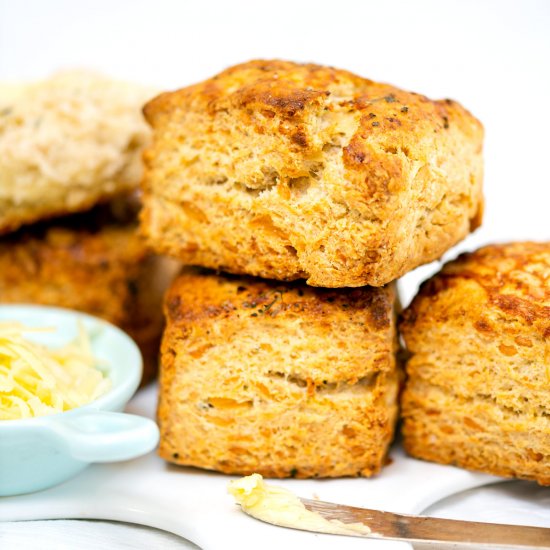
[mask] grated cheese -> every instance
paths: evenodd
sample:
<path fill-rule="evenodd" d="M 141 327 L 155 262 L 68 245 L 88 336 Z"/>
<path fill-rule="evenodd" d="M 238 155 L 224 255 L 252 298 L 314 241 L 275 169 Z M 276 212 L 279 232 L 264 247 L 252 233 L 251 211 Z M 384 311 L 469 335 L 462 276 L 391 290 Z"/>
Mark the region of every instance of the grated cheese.
<path fill-rule="evenodd" d="M 41 329 L 29 328 L 15 322 L 0 323 L 0 420 L 11 420 L 55 414 L 92 402 L 110 389 L 111 381 L 95 366 L 97 362 L 92 353 L 88 335 L 83 327 L 79 327 L 79 334 L 74 341 L 60 348 L 54 349 L 29 341 L 24 337 L 24 333 L 49 331 L 51 329 Z"/>

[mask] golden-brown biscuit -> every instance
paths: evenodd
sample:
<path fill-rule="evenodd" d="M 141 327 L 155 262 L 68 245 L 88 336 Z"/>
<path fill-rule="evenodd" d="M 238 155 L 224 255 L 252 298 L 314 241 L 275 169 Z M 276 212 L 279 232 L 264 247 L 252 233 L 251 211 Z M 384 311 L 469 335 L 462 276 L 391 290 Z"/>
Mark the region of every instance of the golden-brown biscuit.
<path fill-rule="evenodd" d="M 482 207 L 482 125 L 454 100 L 435 101 L 385 84 L 380 84 L 334 68 L 280 61 L 254 61 L 230 68 L 205 82 L 157 97 L 145 106 L 146 117 L 153 129 L 153 142 L 145 154 L 143 230 L 154 250 L 180 258 L 185 263 L 282 280 L 306 278 L 309 285 L 331 287 L 382 286 L 419 265 L 436 259 L 480 223 Z"/>
<path fill-rule="evenodd" d="M 15 230 L 22 225 L 59 215 L 86 210 L 113 196 L 137 188 L 141 175 L 141 152 L 149 136 L 149 130 L 141 113 L 141 106 L 153 93 L 145 87 L 114 81 L 106 77 L 82 70 L 62 72 L 40 82 L 17 86 L 5 84 L 0 85 L 0 234 Z"/>
<path fill-rule="evenodd" d="M 404 444 L 409 453 L 417 457 L 503 476 L 533 479 L 544 485 L 550 485 L 550 243 L 526 243 L 488 246 L 447 264 L 442 271 L 423 285 L 419 294 L 405 312 L 401 328 L 410 356 L 407 365 L 408 378 L 402 401 Z"/>
<path fill-rule="evenodd" d="M 165 297 L 166 327 L 161 349 L 160 395 L 158 417 L 161 432 L 160 455 L 170 462 L 236 474 L 260 473 L 270 477 L 309 477 L 370 476 L 382 468 L 393 433 L 396 418 L 399 375 L 395 359 L 396 338 L 394 312 L 396 296 L 394 287 L 333 290 L 317 289 L 301 284 L 217 275 L 188 269 L 175 280 Z"/>
<path fill-rule="evenodd" d="M 144 382 L 151 380 L 156 373 L 163 322 L 161 301 L 163 291 L 167 284 L 165 273 L 164 260 L 147 253 L 144 244 L 136 233 L 135 212 L 128 211 L 126 203 L 117 202 L 97 208 L 90 212 L 40 224 L 15 232 L 0 239 L 0 303 L 35 303 L 77 309 L 97 316 L 119 326 L 137 341 L 144 359 Z"/>

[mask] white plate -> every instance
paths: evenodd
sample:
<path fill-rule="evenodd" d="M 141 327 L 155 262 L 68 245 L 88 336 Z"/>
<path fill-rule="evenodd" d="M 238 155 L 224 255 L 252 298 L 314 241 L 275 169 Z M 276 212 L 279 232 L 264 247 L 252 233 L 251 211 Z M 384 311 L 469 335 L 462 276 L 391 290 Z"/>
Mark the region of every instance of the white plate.
<path fill-rule="evenodd" d="M 91 518 L 123 521 L 155 527 L 180 535 L 205 549 L 236 548 L 240 550 L 274 548 L 301 548 L 313 543 L 317 550 L 329 549 L 378 548 L 394 550 L 411 548 L 407 544 L 320 535 L 279 528 L 253 520 L 241 512 L 227 493 L 228 476 L 194 469 L 170 466 L 152 453 L 139 459 L 123 463 L 94 465 L 77 477 L 57 487 L 38 493 L 2 499 L 2 516 L 3 521 L 66 518 Z M 398 445 L 391 450 L 392 463 L 377 477 L 369 479 L 301 480 L 278 480 L 273 482 L 287 487 L 300 496 L 406 513 L 419 513 L 439 500 L 464 490 L 496 482 L 498 478 L 415 460 L 405 456 Z M 529 482 L 521 485 L 525 502 L 533 502 L 538 515 L 538 525 L 550 525 L 549 491 Z M 153 416 L 156 402 L 156 387 L 151 387 L 138 394 L 128 408 L 129 412 Z M 498 500 L 503 498 L 501 488 L 514 484 L 500 484 L 497 491 L 489 490 L 489 509 L 498 510 Z M 460 505 L 460 498 L 452 503 L 456 517 L 469 505 Z M 514 522 L 514 514 L 501 514 L 501 521 Z M 446 506 L 435 506 L 439 516 Z M 522 515 L 518 522 L 526 520 Z"/>

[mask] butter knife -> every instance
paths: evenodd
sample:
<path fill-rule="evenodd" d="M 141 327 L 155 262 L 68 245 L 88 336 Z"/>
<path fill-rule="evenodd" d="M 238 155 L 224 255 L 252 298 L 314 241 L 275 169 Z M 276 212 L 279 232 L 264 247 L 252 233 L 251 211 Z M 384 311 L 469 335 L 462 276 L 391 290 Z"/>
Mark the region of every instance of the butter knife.
<path fill-rule="evenodd" d="M 318 514 L 328 521 L 336 520 L 344 524 L 363 524 L 370 528 L 371 533 L 346 533 L 351 536 L 436 545 L 441 548 L 457 545 L 481 549 L 485 548 L 516 549 L 550 548 L 550 528 L 511 525 L 454 520 L 423 516 L 406 515 L 336 504 L 321 501 L 299 498 L 306 509 Z"/>

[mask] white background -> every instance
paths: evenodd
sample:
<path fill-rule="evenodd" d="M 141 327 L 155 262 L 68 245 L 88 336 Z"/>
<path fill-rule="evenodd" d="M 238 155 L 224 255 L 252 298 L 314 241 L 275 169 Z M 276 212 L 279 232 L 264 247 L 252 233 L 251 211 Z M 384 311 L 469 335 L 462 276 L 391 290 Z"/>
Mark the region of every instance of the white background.
<path fill-rule="evenodd" d="M 0 79 L 24 80 L 46 76 L 56 69 L 79 66 L 93 67 L 116 77 L 156 85 L 162 89 L 177 88 L 208 77 L 229 65 L 255 58 L 282 58 L 333 65 L 437 98 L 450 97 L 461 102 L 482 121 L 486 129 L 485 155 L 486 163 L 485 181 L 486 213 L 483 227 L 446 256 L 489 242 L 525 239 L 550 240 L 550 1 L 540 0 L 408 0 L 259 1 L 111 0 L 0 0 Z M 405 277 L 406 302 L 417 282 L 438 267 L 429 265 Z"/>
<path fill-rule="evenodd" d="M 450 97 L 461 102 L 481 120 L 486 128 L 485 155 L 485 185 L 486 207 L 484 226 L 445 257 L 491 242 L 523 239 L 550 240 L 550 172 L 550 0 L 316 0 L 227 1 L 145 0 L 0 0 L 0 79 L 22 80 L 43 77 L 60 68 L 83 66 L 95 68 L 116 77 L 155 85 L 164 90 L 181 87 L 208 77 L 230 65 L 254 58 L 281 58 L 330 64 L 437 98 Z M 438 266 L 418 270 L 405 279 L 405 303 L 418 283 Z"/>
<path fill-rule="evenodd" d="M 281 58 L 330 64 L 437 98 L 450 97 L 461 102 L 482 121 L 486 129 L 485 153 L 486 165 L 485 189 L 486 213 L 483 227 L 446 256 L 490 242 L 522 239 L 549 240 L 550 177 L 548 166 L 550 151 L 550 2 L 546 0 L 332 0 L 211 1 L 161 0 L 0 0 L 0 79 L 31 79 L 45 76 L 57 69 L 78 66 L 93 67 L 116 77 L 153 84 L 164 90 L 181 87 L 208 77 L 230 65 L 254 58 Z M 420 269 L 405 279 L 405 302 L 418 283 L 436 268 Z"/>

